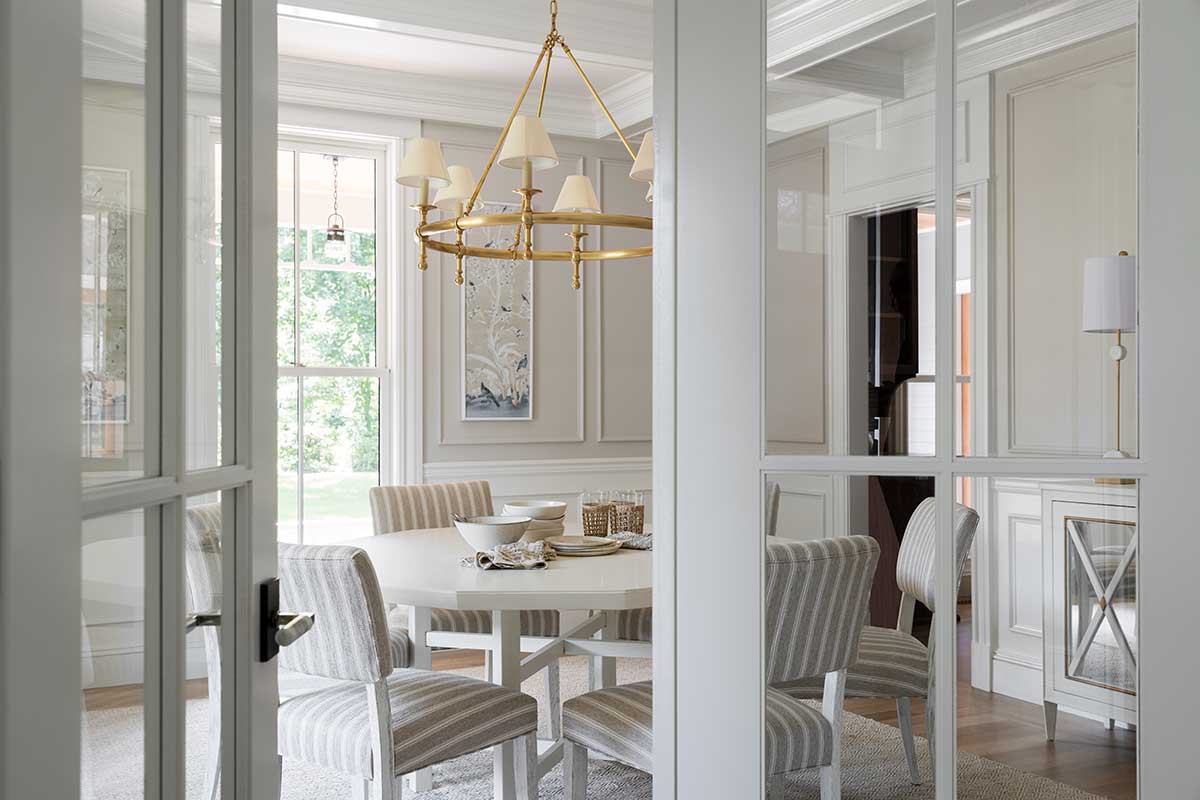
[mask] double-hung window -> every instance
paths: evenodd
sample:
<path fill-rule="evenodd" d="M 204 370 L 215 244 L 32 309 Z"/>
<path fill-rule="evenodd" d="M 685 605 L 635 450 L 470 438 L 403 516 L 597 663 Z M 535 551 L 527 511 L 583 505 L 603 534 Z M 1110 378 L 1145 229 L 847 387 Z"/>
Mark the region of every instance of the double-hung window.
<path fill-rule="evenodd" d="M 371 533 L 367 491 L 381 481 L 387 460 L 384 451 L 388 382 L 384 310 L 385 256 L 383 196 L 385 153 L 358 144 L 316 139 L 281 140 L 278 158 L 277 292 L 278 296 L 278 533 L 280 540 L 319 544 Z M 345 245 L 341 252 L 331 243 L 330 228 L 342 226 Z"/>

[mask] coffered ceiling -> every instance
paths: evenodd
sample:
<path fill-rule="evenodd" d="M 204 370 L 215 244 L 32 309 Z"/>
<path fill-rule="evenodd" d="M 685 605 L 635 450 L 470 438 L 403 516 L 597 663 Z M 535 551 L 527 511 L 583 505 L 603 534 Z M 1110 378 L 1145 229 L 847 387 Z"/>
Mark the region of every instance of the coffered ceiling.
<path fill-rule="evenodd" d="M 494 127 L 502 125 L 548 29 L 548 0 L 293 0 L 279 5 L 280 101 Z M 769 5 L 767 25 L 767 127 L 772 138 L 789 135 L 932 88 L 933 0 L 779 0 Z M 965 78 L 1136 23 L 1137 0 L 969 0 L 959 10 L 959 74 Z M 631 133 L 649 127 L 652 110 L 652 0 L 560 0 L 559 28 L 624 129 Z M 144 0 L 84 0 L 85 66 L 89 78 L 136 81 L 143 66 Z M 611 129 L 566 59 L 554 59 L 544 120 L 551 132 L 588 137 L 610 137 Z M 216 86 L 220 0 L 189 1 L 189 78 L 195 87 Z"/>

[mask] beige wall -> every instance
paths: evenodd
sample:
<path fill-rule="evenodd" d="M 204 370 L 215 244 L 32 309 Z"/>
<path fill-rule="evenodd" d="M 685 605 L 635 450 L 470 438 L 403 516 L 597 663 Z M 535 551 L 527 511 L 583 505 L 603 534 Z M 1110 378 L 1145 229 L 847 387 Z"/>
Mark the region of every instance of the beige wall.
<path fill-rule="evenodd" d="M 453 282 L 454 258 L 431 253 L 429 273 L 423 277 L 424 463 L 550 459 L 644 458 L 650 455 L 650 259 L 584 265 L 582 290 L 572 290 L 570 265 L 558 263 L 534 264 L 533 321 L 533 421 L 463 421 L 462 416 L 461 294 Z M 535 199 L 535 208 L 550 209 L 565 176 L 581 172 L 591 177 L 606 212 L 648 215 L 652 209 L 644 199 L 646 185 L 627 178 L 631 161 L 621 144 L 554 137 L 561 163 L 556 169 L 535 173 L 535 184 L 545 192 Z M 498 133 L 484 128 L 427 123 L 423 133 L 443 141 L 446 162 L 467 164 L 478 177 Z M 480 199 L 507 202 L 519 200 L 511 191 L 519 184 L 520 172 L 495 166 Z M 609 248 L 648 244 L 646 233 L 592 230 L 584 246 Z M 565 227 L 535 229 L 535 245 L 540 248 L 566 248 Z"/>
<path fill-rule="evenodd" d="M 1135 35 L 1130 31 L 1064 50 L 996 73 L 994 90 L 996 329 L 996 395 L 997 455 L 1099 455 L 1112 447 L 1116 397 L 1112 363 L 1106 355 L 1114 337 L 1080 332 L 1083 264 L 1089 256 L 1114 255 L 1121 250 L 1137 253 L 1137 152 Z M 1122 369 L 1122 448 L 1136 453 L 1136 334 L 1123 337 L 1130 354 Z"/>

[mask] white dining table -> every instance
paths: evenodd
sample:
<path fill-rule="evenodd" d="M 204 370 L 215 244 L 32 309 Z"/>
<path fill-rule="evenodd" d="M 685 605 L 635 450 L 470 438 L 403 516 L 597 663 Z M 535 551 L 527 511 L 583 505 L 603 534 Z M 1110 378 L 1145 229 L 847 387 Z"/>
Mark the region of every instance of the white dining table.
<path fill-rule="evenodd" d="M 431 669 L 431 647 L 482 649 L 491 652 L 493 682 L 519 691 L 522 682 L 564 655 L 587 655 L 593 657 L 592 689 L 615 684 L 615 657 L 650 658 L 651 643 L 615 640 L 618 611 L 649 607 L 652 603 L 652 551 L 623 549 L 607 556 L 573 557 L 560 555 L 543 570 L 483 570 L 460 563 L 474 552 L 454 528 L 413 530 L 367 537 L 344 542 L 364 549 L 373 561 L 385 602 L 409 606 L 409 634 L 413 643 L 413 667 Z M 429 630 L 431 608 L 491 611 L 493 632 L 484 635 Z M 558 637 L 521 636 L 520 610 L 556 610 L 564 613 Z M 495 800 L 509 800 L 516 796 L 511 742 L 494 748 Z M 539 777 L 562 758 L 562 739 L 541 741 L 539 759 Z M 430 774 L 427 769 L 412 778 L 418 791 L 430 788 Z M 578 526 L 568 527 L 567 535 L 579 533 Z"/>

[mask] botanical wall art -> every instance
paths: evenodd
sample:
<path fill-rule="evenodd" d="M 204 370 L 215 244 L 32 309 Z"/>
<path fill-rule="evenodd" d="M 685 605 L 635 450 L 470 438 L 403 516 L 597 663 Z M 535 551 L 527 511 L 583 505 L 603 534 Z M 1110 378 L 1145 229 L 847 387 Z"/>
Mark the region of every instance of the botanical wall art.
<path fill-rule="evenodd" d="M 129 422 L 129 371 L 130 175 L 127 170 L 84 166 L 82 174 L 82 265 L 81 298 L 82 313 L 81 414 L 84 425 L 82 446 L 84 456 L 109 457 L 120 455 L 121 434 L 113 426 Z"/>
<path fill-rule="evenodd" d="M 509 261 L 468 257 L 464 260 L 463 314 L 463 420 L 531 420 L 533 412 L 532 387 L 532 265 L 524 260 Z M 511 248 L 516 234 L 513 226 L 496 226 L 470 231 L 467 235 L 467 244 L 497 248 Z M 487 213 L 511 213 L 520 208 L 510 204 L 483 203 Z"/>

